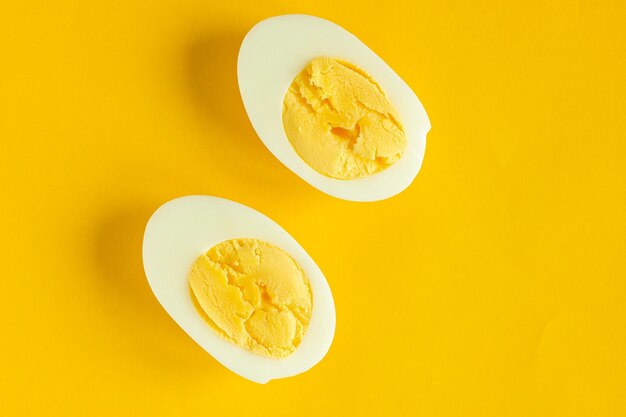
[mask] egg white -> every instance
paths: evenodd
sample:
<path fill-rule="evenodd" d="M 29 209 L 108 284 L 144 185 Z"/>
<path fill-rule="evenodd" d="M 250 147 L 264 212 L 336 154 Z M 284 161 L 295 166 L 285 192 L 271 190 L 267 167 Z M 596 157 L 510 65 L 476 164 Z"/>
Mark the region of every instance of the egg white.
<path fill-rule="evenodd" d="M 246 206 L 222 198 L 196 195 L 178 198 L 165 203 L 151 217 L 146 227 L 143 244 L 143 260 L 145 272 L 151 289 L 162 306 L 183 330 L 197 343 L 225 367 L 245 378 L 258 383 L 265 383 L 273 379 L 288 377 L 304 372 L 316 364 L 325 356 L 333 340 L 335 328 L 335 307 L 329 286 L 323 274 L 313 260 L 294 238 L 268 217 Z M 222 338 L 205 322 L 196 309 L 191 298 L 187 276 L 192 265 L 198 257 L 220 242 L 236 238 L 252 238 L 266 241 L 284 250 L 298 262 L 309 278 L 313 296 L 312 314 L 308 328 L 299 346 L 294 353 L 284 359 L 272 359 L 255 354 Z"/>
<path fill-rule="evenodd" d="M 332 22 L 310 15 L 283 15 L 261 21 L 248 32 L 240 48 L 238 59 L 238 83 L 245 109 L 256 132 L 270 152 L 292 171 L 315 188 L 332 196 L 351 201 L 373 201 L 385 199 L 398 194 L 410 185 L 421 168 L 425 149 L 426 137 L 431 125 L 423 106 L 411 88 L 379 57 L 354 35 Z M 381 86 L 400 114 L 407 136 L 407 148 L 399 161 L 383 171 L 368 177 L 350 180 L 341 180 L 327 177 L 315 170 L 302 160 L 291 145 L 284 131 L 282 120 L 282 113 L 284 96 L 293 80 L 312 59 L 321 56 L 339 58 L 349 61 L 368 72 Z"/>

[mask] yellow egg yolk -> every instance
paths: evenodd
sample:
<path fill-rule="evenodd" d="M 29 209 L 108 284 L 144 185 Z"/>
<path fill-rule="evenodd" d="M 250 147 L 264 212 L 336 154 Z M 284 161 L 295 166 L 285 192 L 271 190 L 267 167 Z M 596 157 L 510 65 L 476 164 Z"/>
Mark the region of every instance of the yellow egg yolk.
<path fill-rule="evenodd" d="M 228 340 L 253 352 L 274 358 L 284 358 L 296 350 L 308 326 L 312 311 L 312 295 L 309 281 L 301 267 L 286 252 L 266 242 L 254 239 L 236 239 L 223 242 L 213 247 L 194 262 L 188 277 L 192 294 L 204 317 L 213 329 Z"/>
<path fill-rule="evenodd" d="M 399 160 L 405 150 L 407 142 L 405 132 L 398 113 L 376 81 L 363 70 L 344 60 L 323 57 L 313 59 L 293 81 L 285 96 L 283 104 L 283 125 L 289 141 L 301 158 L 310 166 L 325 176 L 340 179 L 354 179 L 368 176 L 384 170 Z"/>

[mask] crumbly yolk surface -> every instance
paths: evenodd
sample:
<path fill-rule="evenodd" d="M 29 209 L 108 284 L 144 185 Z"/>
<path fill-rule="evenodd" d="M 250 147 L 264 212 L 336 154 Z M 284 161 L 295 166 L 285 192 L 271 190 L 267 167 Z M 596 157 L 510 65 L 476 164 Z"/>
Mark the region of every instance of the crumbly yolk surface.
<path fill-rule="evenodd" d="M 289 141 L 301 158 L 314 169 L 326 176 L 339 179 L 354 179 L 368 176 L 384 170 L 399 160 L 405 150 L 407 142 L 405 132 L 398 113 L 376 81 L 363 70 L 344 60 L 323 57 L 313 59 L 293 81 L 285 96 L 283 104 L 283 125 Z"/>
<path fill-rule="evenodd" d="M 228 340 L 253 352 L 274 358 L 284 358 L 296 350 L 308 326 L 312 311 L 312 295 L 309 281 L 301 267 L 286 252 L 266 242 L 254 239 L 236 239 L 222 242 L 198 258 L 192 266 L 188 277 L 194 302 L 200 307 L 203 316 L 213 329 Z"/>

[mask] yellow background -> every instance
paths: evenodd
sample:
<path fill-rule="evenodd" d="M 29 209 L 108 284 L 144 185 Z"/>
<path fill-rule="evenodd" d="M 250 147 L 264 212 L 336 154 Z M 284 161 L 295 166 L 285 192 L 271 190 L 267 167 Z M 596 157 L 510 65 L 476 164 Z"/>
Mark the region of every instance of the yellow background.
<path fill-rule="evenodd" d="M 626 416 L 626 86 L 625 7 L 622 1 L 443 2 L 439 0 L 363 4 L 358 1 L 273 1 L 252 6 L 243 1 L 89 2 L 13 0 L 0 5 L 0 212 L 1 306 L 0 415 L 133 416 L 360 415 L 479 416 Z M 341 201 L 314 190 L 274 159 L 256 136 L 242 108 L 236 81 L 236 55 L 244 34 L 257 20 L 294 11 L 329 18 L 357 35 L 393 67 L 419 95 L 432 120 L 423 170 L 409 189 L 388 201 L 366 204 Z M 334 294 L 338 317 L 335 341 L 327 357 L 307 374 L 261 386 L 247 381 L 221 367 L 177 327 L 152 296 L 141 268 L 142 231 L 151 213 L 166 200 L 189 194 L 217 195 L 247 204 L 274 218 L 306 248 L 326 274 Z"/>

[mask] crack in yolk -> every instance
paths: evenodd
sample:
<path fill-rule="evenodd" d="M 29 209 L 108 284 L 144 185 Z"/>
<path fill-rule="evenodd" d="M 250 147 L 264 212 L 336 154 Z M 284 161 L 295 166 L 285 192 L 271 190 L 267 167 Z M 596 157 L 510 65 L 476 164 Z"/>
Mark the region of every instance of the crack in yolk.
<path fill-rule="evenodd" d="M 398 161 L 404 152 L 407 144 L 406 135 L 398 113 L 382 89 L 371 76 L 351 63 L 338 59 L 323 57 L 312 60 L 294 79 L 285 96 L 283 103 L 283 126 L 290 143 L 301 158 L 314 169 L 326 176 L 339 179 L 352 179 L 365 177 L 380 172 Z"/>
<path fill-rule="evenodd" d="M 347 129 L 340 127 L 331 127 L 331 134 L 347 139 L 349 142 L 348 148 L 353 149 L 355 144 L 356 144 L 360 135 L 360 127 L 358 123 L 351 129 Z"/>
<path fill-rule="evenodd" d="M 274 358 L 283 358 L 294 352 L 300 343 L 310 321 L 312 309 L 312 295 L 309 281 L 301 267 L 284 251 L 266 242 L 254 239 L 235 239 L 223 242 L 213 247 L 195 261 L 188 275 L 193 303 L 206 322 L 220 335 L 230 341 L 253 352 Z"/>

